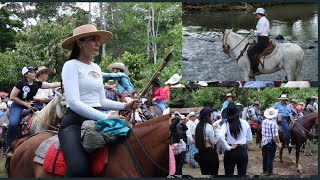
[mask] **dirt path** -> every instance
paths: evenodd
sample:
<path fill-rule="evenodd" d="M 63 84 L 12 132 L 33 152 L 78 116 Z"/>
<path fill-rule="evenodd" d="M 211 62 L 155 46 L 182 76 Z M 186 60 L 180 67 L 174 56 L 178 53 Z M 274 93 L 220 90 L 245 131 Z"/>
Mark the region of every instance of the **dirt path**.
<path fill-rule="evenodd" d="M 275 172 L 280 176 L 298 176 L 307 177 L 311 175 L 318 175 L 318 146 L 313 144 L 313 156 L 306 156 L 301 151 L 299 163 L 303 169 L 301 173 L 296 172 L 295 164 L 290 160 L 287 148 L 284 151 L 283 158 L 284 162 L 280 164 L 279 156 L 277 153 L 273 164 L 274 168 L 274 172 Z M 247 175 L 252 176 L 258 175 L 262 176 L 262 153 L 260 148 L 253 143 L 249 145 L 249 152 L 248 150 L 249 158 L 249 162 L 248 166 Z M 202 176 L 199 165 L 196 169 L 191 169 L 188 164 L 184 164 L 182 173 L 185 175 L 190 175 L 194 177 L 209 177 L 207 176 Z M 221 154 L 219 154 L 219 175 L 224 175 L 223 158 Z M 292 156 L 295 161 L 295 150 L 292 150 Z M 235 174 L 237 174 L 236 169 L 235 170 Z M 255 143 L 255 140 L 251 141 Z"/>

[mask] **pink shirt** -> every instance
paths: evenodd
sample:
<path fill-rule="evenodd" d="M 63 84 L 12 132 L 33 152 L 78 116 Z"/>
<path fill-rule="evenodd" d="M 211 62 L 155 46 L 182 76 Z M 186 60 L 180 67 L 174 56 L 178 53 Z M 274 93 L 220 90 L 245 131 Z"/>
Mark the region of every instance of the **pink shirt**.
<path fill-rule="evenodd" d="M 162 100 L 166 99 L 165 91 L 161 88 L 163 87 L 158 87 L 158 88 L 154 90 L 153 95 L 153 97 L 157 100 Z"/>
<path fill-rule="evenodd" d="M 170 94 L 170 85 L 166 85 L 164 89 L 165 94 L 166 98 L 164 99 L 168 99 Z"/>

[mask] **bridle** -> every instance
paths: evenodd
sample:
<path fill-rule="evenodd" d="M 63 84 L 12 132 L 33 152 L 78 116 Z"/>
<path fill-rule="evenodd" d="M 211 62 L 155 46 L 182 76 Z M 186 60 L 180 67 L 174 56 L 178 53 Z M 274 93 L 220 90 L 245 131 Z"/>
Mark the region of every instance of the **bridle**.
<path fill-rule="evenodd" d="M 252 35 L 250 34 L 252 33 L 247 34 L 235 47 L 231 49 L 230 45 L 227 43 L 227 39 L 231 31 L 230 31 L 226 34 L 226 38 L 223 33 L 223 52 L 227 54 L 230 58 L 235 59 L 230 56 L 230 53 L 236 48 L 250 35 L 251 35 L 249 38 L 251 38 L 254 34 L 253 32 Z M 248 42 L 245 47 L 241 52 L 240 54 L 236 59 L 237 61 L 241 58 L 248 47 L 250 43 Z"/>

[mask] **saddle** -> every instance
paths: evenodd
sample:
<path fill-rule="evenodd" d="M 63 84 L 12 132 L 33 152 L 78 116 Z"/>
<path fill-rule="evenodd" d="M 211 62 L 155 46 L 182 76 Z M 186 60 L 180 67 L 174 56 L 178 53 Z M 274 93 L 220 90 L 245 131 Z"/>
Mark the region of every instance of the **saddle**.
<path fill-rule="evenodd" d="M 258 64 L 260 63 L 264 69 L 264 62 L 261 62 L 261 58 L 263 57 L 263 61 L 265 57 L 271 54 L 272 54 L 276 47 L 277 46 L 273 44 L 272 41 L 269 41 L 269 43 L 266 48 L 265 48 L 259 53 L 255 55 L 256 59 L 256 63 Z M 257 42 L 253 42 L 252 44 L 250 44 L 249 50 L 250 49 L 257 44 L 255 43 Z"/>
<path fill-rule="evenodd" d="M 34 162 L 41 164 L 46 172 L 52 174 L 59 176 L 63 176 L 65 175 L 66 165 L 63 155 L 60 149 L 59 141 L 57 135 L 55 135 L 41 143 L 37 149 L 35 153 Z M 88 169 L 91 173 L 92 176 L 99 176 L 103 173 L 105 164 L 107 163 L 108 158 L 108 149 L 106 144 L 105 146 L 90 154 L 89 161 L 89 165 L 90 169 Z"/>

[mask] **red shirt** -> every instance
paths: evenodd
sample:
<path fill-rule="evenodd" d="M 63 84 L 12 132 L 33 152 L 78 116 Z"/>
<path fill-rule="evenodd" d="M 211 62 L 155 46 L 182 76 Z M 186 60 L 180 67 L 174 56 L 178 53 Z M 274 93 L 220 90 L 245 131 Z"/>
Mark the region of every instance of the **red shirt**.
<path fill-rule="evenodd" d="M 168 99 L 169 98 L 170 92 L 170 85 L 166 85 L 164 89 L 165 95 L 166 98 L 164 99 Z"/>
<path fill-rule="evenodd" d="M 152 95 L 154 99 L 155 98 L 157 100 L 162 100 L 166 99 L 166 95 L 165 92 L 162 87 L 158 87 L 155 89 L 154 90 Z"/>

